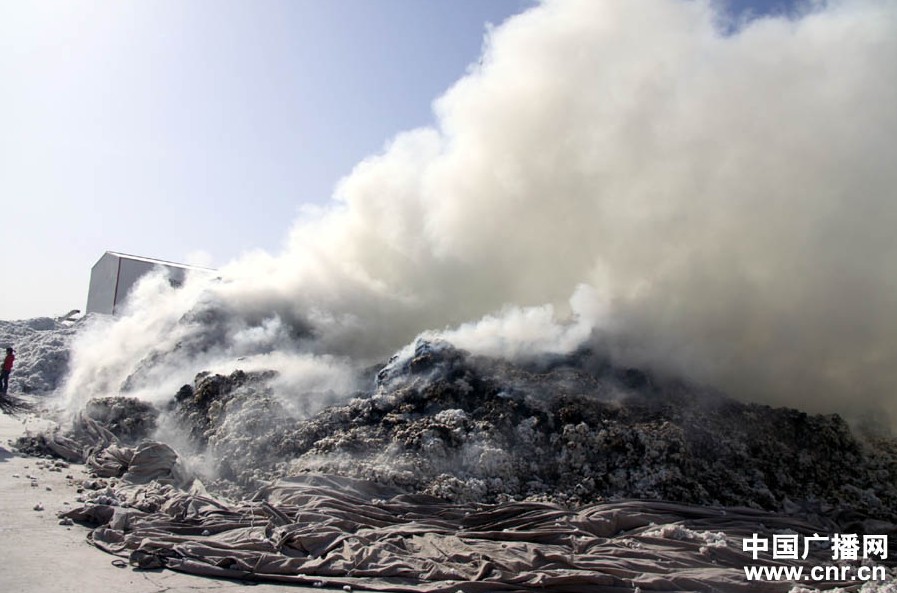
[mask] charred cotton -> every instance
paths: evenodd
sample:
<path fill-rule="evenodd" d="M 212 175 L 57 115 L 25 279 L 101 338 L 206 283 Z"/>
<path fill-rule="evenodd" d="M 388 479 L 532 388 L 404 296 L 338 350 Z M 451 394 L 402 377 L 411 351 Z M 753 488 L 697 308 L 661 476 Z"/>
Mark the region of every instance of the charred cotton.
<path fill-rule="evenodd" d="M 574 506 L 608 499 L 649 498 L 704 505 L 748 506 L 752 508 L 823 515 L 839 521 L 897 519 L 897 449 L 892 439 L 859 438 L 838 415 L 811 415 L 791 409 L 741 403 L 699 386 L 616 367 L 589 351 L 526 365 L 470 355 L 445 342 L 421 340 L 378 372 L 374 389 L 304 420 L 290 420 L 261 375 L 202 376 L 195 389 L 185 388 L 174 401 L 172 414 L 193 431 L 195 445 L 219 460 L 220 474 L 249 489 L 260 479 L 321 472 L 368 480 L 457 502 L 550 501 Z"/>

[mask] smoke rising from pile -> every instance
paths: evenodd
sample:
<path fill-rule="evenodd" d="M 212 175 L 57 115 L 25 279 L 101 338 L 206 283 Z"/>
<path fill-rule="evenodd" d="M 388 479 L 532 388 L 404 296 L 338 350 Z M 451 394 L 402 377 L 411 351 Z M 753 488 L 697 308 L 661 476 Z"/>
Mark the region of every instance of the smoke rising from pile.
<path fill-rule="evenodd" d="M 739 397 L 832 412 L 879 406 L 897 413 L 897 238 L 897 153 L 897 4 L 887 0 L 849 1 L 813 5 L 800 17 L 759 19 L 733 27 L 712 2 L 548 0 L 490 31 L 480 63 L 435 102 L 437 126 L 399 134 L 381 153 L 362 162 L 339 184 L 331 207 L 305 211 L 292 229 L 283 254 L 251 254 L 221 270 L 223 282 L 195 279 L 179 292 L 147 282 L 130 315 L 82 339 L 93 349 L 79 349 L 67 391 L 70 400 L 112 389 L 137 371 L 133 384 L 168 395 L 196 371 L 278 356 L 281 369 L 298 356 L 307 365 L 322 365 L 314 388 L 346 389 L 345 370 L 386 357 L 422 331 L 443 330 L 467 349 L 517 356 L 539 351 L 563 351 L 597 335 L 622 363 L 674 372 L 716 385 Z"/>

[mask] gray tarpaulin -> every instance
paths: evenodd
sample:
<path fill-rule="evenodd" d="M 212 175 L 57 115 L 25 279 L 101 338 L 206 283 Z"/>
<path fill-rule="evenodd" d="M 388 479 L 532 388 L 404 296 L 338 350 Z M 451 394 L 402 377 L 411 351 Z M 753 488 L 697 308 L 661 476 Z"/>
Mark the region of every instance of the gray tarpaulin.
<path fill-rule="evenodd" d="M 457 505 L 426 496 L 405 494 L 381 485 L 339 477 L 308 474 L 263 487 L 253 500 L 236 503 L 220 501 L 199 490 L 186 492 L 158 482 L 128 485 L 118 490 L 121 506 L 91 504 L 65 513 L 70 518 L 96 526 L 88 538 L 106 552 L 130 558 L 132 565 L 144 568 L 164 567 L 193 574 L 242 579 L 408 592 L 553 591 L 561 592 L 662 591 L 787 591 L 791 585 L 780 582 L 747 582 L 743 568 L 745 564 L 776 563 L 769 557 L 754 562 L 742 549 L 742 539 L 753 534 L 832 532 L 836 527 L 749 509 L 710 508 L 651 501 L 610 502 L 572 510 L 549 504 L 520 502 L 497 505 Z M 807 566 L 832 562 L 829 550 L 797 563 Z"/>

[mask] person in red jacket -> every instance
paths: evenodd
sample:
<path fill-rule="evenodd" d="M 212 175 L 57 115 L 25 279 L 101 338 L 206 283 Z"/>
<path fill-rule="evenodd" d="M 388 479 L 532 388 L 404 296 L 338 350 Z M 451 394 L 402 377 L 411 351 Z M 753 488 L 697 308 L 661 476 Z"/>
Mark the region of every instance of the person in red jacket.
<path fill-rule="evenodd" d="M 15 358 L 13 350 L 11 347 L 6 347 L 6 355 L 2 365 L 2 369 L 0 369 L 0 393 L 7 394 L 8 388 L 9 376 L 11 372 Z"/>

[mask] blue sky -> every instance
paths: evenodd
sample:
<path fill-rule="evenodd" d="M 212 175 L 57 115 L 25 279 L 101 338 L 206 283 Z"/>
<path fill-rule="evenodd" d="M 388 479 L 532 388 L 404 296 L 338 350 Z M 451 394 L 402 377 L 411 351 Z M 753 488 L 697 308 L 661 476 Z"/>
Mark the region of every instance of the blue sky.
<path fill-rule="evenodd" d="M 277 252 L 302 204 L 325 204 L 335 184 L 366 156 L 377 153 L 397 132 L 433 123 L 432 104 L 480 55 L 486 23 L 498 24 L 532 4 L 529 0 L 314 0 L 101 2 L 80 0 L 69 2 L 0 2 L 0 191 L 0 233 L 3 255 L 0 320 L 54 315 L 85 306 L 90 267 L 107 249 L 166 259 L 220 265 L 252 249 Z M 731 10 L 761 13 L 781 8 L 783 2 L 735 2 Z"/>

